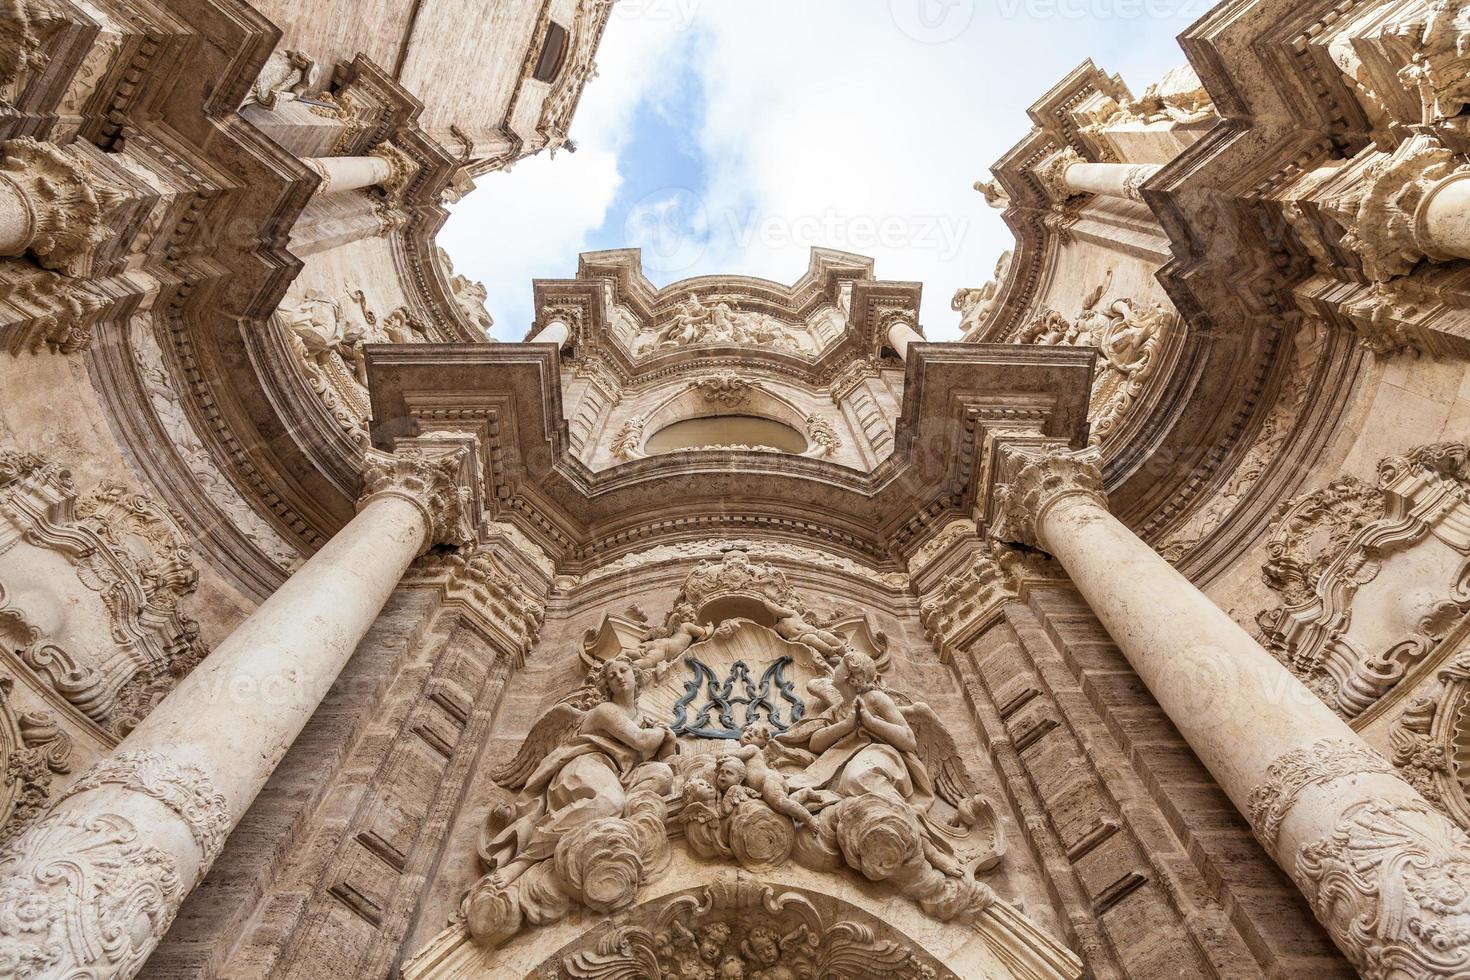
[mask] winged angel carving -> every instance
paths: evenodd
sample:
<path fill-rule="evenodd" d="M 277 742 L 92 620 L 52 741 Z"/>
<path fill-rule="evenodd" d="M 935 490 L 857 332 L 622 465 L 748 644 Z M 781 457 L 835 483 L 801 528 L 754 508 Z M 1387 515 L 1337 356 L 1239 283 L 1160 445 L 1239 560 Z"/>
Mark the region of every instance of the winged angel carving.
<path fill-rule="evenodd" d="M 732 860 L 753 871 L 793 862 L 827 873 L 846 867 L 873 881 L 886 882 L 941 920 L 974 918 L 997 900 L 976 874 L 997 865 L 1006 847 L 995 815 L 968 775 L 952 738 L 930 708 L 885 688 L 873 658 L 850 648 L 838 656 L 815 658 L 831 671 L 808 684 L 817 712 L 775 738 L 765 726 L 753 726 L 739 744 L 722 743 L 722 752 L 680 752 L 679 740 L 668 727 L 639 713 L 639 693 L 654 676 L 621 654 L 589 674 L 586 685 L 563 699 L 537 724 L 514 760 L 491 776 L 516 798 L 492 811 L 481 834 L 480 853 L 488 872 L 466 895 L 462 908 L 471 936 L 491 945 L 505 942 L 525 926 L 557 922 L 579 905 L 604 914 L 632 906 L 641 888 L 669 866 L 669 825 L 682 826 L 689 850 L 702 858 Z"/>

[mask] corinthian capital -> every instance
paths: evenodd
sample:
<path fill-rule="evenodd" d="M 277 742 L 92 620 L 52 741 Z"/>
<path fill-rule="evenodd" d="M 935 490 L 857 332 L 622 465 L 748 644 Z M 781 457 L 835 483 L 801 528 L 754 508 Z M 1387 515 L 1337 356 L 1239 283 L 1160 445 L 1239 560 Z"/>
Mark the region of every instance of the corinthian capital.
<path fill-rule="evenodd" d="M 1043 547 L 1038 530 L 1040 520 L 1048 508 L 1064 497 L 1080 495 L 1092 498 L 1105 508 L 1107 504 L 1100 468 L 1101 454 L 1095 447 L 1076 452 L 1062 447 L 1025 447 L 1007 446 L 1002 449 L 1000 464 L 1000 479 L 995 488 L 994 519 L 990 533 L 995 540 L 1032 547 Z"/>
<path fill-rule="evenodd" d="M 369 450 L 364 473 L 364 490 L 357 507 L 360 511 L 376 498 L 391 496 L 408 500 L 420 508 L 430 529 L 423 550 L 442 544 L 468 546 L 474 542 L 475 530 L 471 517 L 471 492 L 466 486 L 466 464 L 471 455 L 466 447 L 439 454 L 427 454 L 420 450 L 412 449 L 389 453 Z"/>
<path fill-rule="evenodd" d="M 2 252 L 17 255 L 30 252 L 43 267 L 80 276 L 95 250 L 114 235 L 110 223 L 127 194 L 99 177 L 92 164 L 79 151 L 23 137 L 6 141 L 3 145 L 4 160 L 0 165 L 0 191 L 8 185 L 22 212 L 18 217 L 22 230 L 17 236 L 7 236 Z"/>

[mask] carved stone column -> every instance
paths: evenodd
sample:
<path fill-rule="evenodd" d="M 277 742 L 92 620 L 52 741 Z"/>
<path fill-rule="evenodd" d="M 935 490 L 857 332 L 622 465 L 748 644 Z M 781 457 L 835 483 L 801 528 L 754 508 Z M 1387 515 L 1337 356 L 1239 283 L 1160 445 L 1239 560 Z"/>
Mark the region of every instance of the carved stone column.
<path fill-rule="evenodd" d="M 559 348 L 567 343 L 570 336 L 570 327 L 566 320 L 559 318 L 550 320 L 529 342 L 534 343 L 543 343 L 556 344 Z"/>
<path fill-rule="evenodd" d="M 317 190 L 318 195 L 336 194 L 387 183 L 395 176 L 393 162 L 385 155 L 378 155 L 306 158 L 301 161 L 320 176 L 322 181 Z"/>
<path fill-rule="evenodd" d="M 1470 838 L 1430 805 L 1351 729 L 1218 607 L 1108 512 L 1095 452 L 1007 448 L 1004 456 L 995 535 L 1005 541 L 1043 548 L 1057 558 L 1175 726 L 1252 826 L 1260 842 L 1303 891 L 1317 916 L 1349 959 L 1368 976 L 1416 978 L 1470 976 Z"/>
<path fill-rule="evenodd" d="M 89 160 L 75 151 L 25 137 L 6 141 L 3 145 L 4 160 L 0 164 L 0 255 L 19 256 L 29 252 L 46 268 L 79 275 L 86 260 L 113 235 L 108 223 L 127 195 L 121 190 L 99 178 Z"/>
<path fill-rule="evenodd" d="M 926 340 L 914 327 L 911 323 L 904 319 L 896 319 L 888 326 L 887 335 L 889 344 L 901 358 L 906 360 L 908 348 L 913 343 L 922 343 Z"/>
<path fill-rule="evenodd" d="M 0 963 L 25 964 L 19 972 L 36 977 L 132 977 L 168 928 L 184 897 L 204 877 L 230 833 L 328 691 L 414 558 L 436 543 L 465 543 L 470 537 L 466 491 L 460 487 L 466 452 L 461 450 L 432 457 L 416 452 L 372 455 L 358 515 L 211 654 L 108 756 L 80 776 L 42 819 L 0 853 L 0 922 Z"/>
<path fill-rule="evenodd" d="M 1093 163 L 1087 161 L 1071 147 L 1067 147 L 1048 158 L 1035 172 L 1055 201 L 1060 202 L 1079 194 L 1087 194 L 1142 201 L 1141 186 L 1162 168 L 1157 164 Z"/>
<path fill-rule="evenodd" d="M 1445 261 L 1454 258 L 1470 258 L 1470 168 L 1456 173 L 1438 182 L 1429 189 L 1417 216 L 1417 224 L 1428 255 L 1436 260 Z"/>

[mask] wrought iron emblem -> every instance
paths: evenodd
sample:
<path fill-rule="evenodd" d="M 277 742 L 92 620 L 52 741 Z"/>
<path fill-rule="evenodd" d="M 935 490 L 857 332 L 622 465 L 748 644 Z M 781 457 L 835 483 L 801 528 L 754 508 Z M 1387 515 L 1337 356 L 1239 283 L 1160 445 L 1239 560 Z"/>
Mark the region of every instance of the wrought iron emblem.
<path fill-rule="evenodd" d="M 758 722 L 768 723 L 777 732 L 786 731 L 804 716 L 805 704 L 783 673 L 793 662 L 791 657 L 784 657 L 769 666 L 761 676 L 759 683 L 754 682 L 749 669 L 743 661 L 733 664 L 728 677 L 722 681 L 708 665 L 692 656 L 685 659 L 693 676 L 686 684 L 685 693 L 676 705 L 672 728 L 675 734 L 700 738 L 738 740 L 746 728 Z"/>

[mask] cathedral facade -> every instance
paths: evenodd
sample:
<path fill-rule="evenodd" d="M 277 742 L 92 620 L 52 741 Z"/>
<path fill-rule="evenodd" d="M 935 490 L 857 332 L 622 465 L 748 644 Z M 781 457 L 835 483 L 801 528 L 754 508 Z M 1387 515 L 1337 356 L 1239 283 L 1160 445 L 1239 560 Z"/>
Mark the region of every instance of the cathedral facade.
<path fill-rule="evenodd" d="M 1470 5 L 1460 0 L 1224 0 L 1181 38 L 1189 61 L 1140 94 L 1089 61 L 1036 100 L 1029 134 L 976 183 L 975 209 L 998 209 L 1016 239 L 989 282 L 953 297 L 961 343 L 926 341 L 919 283 L 885 280 L 871 258 L 819 247 L 795 283 L 721 274 L 656 287 L 635 249 L 586 253 L 566 278 L 534 281 L 535 321 L 521 343 L 491 342 L 484 287 L 457 273 L 436 240 L 450 204 L 528 156 L 565 150 L 613 0 L 380 0 L 345 18 L 337 0 L 7 0 L 0 10 L 0 976 L 20 978 L 309 978 L 691 980 L 1470 977 Z"/>

